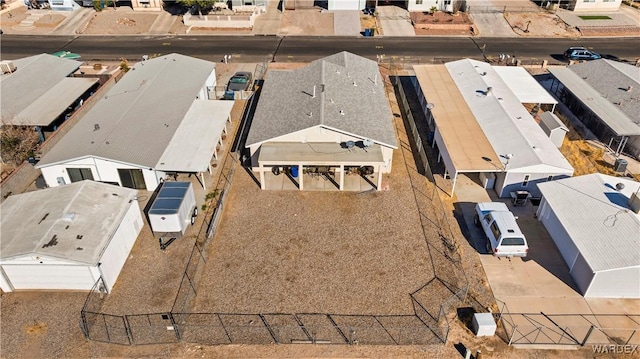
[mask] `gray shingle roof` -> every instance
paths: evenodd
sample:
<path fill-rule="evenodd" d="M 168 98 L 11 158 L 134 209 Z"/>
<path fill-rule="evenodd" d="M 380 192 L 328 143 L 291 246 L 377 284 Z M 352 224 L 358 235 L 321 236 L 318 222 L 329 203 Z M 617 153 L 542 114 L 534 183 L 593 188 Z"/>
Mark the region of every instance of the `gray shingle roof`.
<path fill-rule="evenodd" d="M 559 68 L 549 68 L 550 72 L 583 103 L 587 106 L 610 128 L 618 135 L 640 135 L 640 69 L 633 66 L 605 59 L 601 59 Z M 632 87 L 631 91 L 627 91 L 630 85 Z"/>
<path fill-rule="evenodd" d="M 17 71 L 0 76 L 0 105 L 2 121 L 10 124 L 12 119 L 64 79 L 77 70 L 82 63 L 74 60 L 64 59 L 54 56 L 46 54 L 42 54 L 14 60 L 13 61 Z"/>
<path fill-rule="evenodd" d="M 171 54 L 136 64 L 49 152 L 44 155 L 38 165 L 40 167 L 87 156 L 105 158 L 127 163 L 155 168 L 199 92 L 203 89 L 206 80 L 215 68 L 215 63 L 178 54 Z"/>
<path fill-rule="evenodd" d="M 246 142 L 247 146 L 258 144 L 291 133 L 319 125 L 360 137 L 372 139 L 373 141 L 397 149 L 397 142 L 392 122 L 391 112 L 384 90 L 384 82 L 379 72 L 377 62 L 346 52 L 341 52 L 315 61 L 304 67 L 296 70 L 270 70 L 265 80 L 258 104 Z"/>
<path fill-rule="evenodd" d="M 576 246 L 593 271 L 607 270 L 635 266 L 640 266 L 640 216 L 629 210 L 628 200 L 633 193 L 639 191 L 640 183 L 623 178 L 599 174 L 592 174 L 541 183 L 538 187 Z M 618 183 L 625 184 L 623 190 L 615 190 Z"/>

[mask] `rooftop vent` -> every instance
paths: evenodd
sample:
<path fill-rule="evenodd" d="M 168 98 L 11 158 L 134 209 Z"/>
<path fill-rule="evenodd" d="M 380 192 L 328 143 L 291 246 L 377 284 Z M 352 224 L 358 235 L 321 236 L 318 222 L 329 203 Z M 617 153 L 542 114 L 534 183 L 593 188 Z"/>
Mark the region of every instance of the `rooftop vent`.
<path fill-rule="evenodd" d="M 633 86 L 628 86 L 626 90 L 626 92 L 631 92 L 633 88 Z"/>
<path fill-rule="evenodd" d="M 616 190 L 620 191 L 621 190 L 625 188 L 625 187 L 624 183 L 617 183 L 615 186 Z"/>
<path fill-rule="evenodd" d="M 94 123 L 94 131 L 96 131 L 100 129 L 100 125 L 96 123 L 95 125 Z"/>
<path fill-rule="evenodd" d="M 13 61 L 9 61 L 5 60 L 0 62 L 0 69 L 4 75 L 4 73 L 11 73 L 15 71 L 16 69 L 16 67 Z"/>
<path fill-rule="evenodd" d="M 69 222 L 72 222 L 75 218 L 76 214 L 74 213 L 66 213 L 62 216 L 62 220 Z"/>
<path fill-rule="evenodd" d="M 344 117 L 345 114 L 343 110 L 341 110 L 339 111 L 340 115 L 343 115 Z"/>
<path fill-rule="evenodd" d="M 485 94 L 488 96 L 492 94 L 492 87 L 487 87 Z"/>

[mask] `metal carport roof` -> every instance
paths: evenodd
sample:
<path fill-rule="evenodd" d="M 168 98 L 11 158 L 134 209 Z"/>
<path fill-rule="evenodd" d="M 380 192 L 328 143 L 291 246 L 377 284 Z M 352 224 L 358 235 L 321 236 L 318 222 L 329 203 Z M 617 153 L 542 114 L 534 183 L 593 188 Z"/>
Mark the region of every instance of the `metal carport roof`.
<path fill-rule="evenodd" d="M 558 102 L 549 92 L 529 74 L 525 68 L 517 66 L 494 66 L 492 67 L 507 86 L 511 90 L 521 103 L 544 104 L 557 104 Z"/>
<path fill-rule="evenodd" d="M 45 93 L 30 104 L 22 111 L 16 115 L 11 124 L 19 125 L 48 126 L 57 118 L 93 85 L 98 82 L 98 78 L 64 78 Z"/>
<path fill-rule="evenodd" d="M 428 102 L 434 104 L 434 108 L 431 110 L 434 120 L 443 140 L 446 145 L 446 149 L 439 149 L 449 153 L 456 172 L 490 172 L 501 171 L 503 167 L 502 163 L 457 87 L 445 65 L 415 65 L 414 70 L 420 86 Z"/>

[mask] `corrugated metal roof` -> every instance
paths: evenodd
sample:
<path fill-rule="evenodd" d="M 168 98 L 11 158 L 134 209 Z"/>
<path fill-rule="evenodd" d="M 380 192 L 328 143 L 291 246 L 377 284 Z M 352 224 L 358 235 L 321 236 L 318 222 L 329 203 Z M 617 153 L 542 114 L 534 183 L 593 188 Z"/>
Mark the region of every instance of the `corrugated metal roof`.
<path fill-rule="evenodd" d="M 3 123 L 12 123 L 12 118 L 19 114 L 60 82 L 78 69 L 82 63 L 78 61 L 60 58 L 46 54 L 42 54 L 14 60 L 13 61 L 17 71 L 0 76 L 0 111 Z"/>
<path fill-rule="evenodd" d="M 48 126 L 70 106 L 74 106 L 79 97 L 95 84 L 99 80 L 96 78 L 64 78 L 50 89 L 42 96 L 37 99 L 16 115 L 12 123 L 17 125 Z"/>
<path fill-rule="evenodd" d="M 500 155 L 512 154 L 507 170 L 526 168 L 528 172 L 537 173 L 565 173 L 570 175 L 574 172 L 572 167 L 544 132 L 490 64 L 470 59 L 458 60 L 445 65 L 459 90 L 491 144 L 496 153 Z"/>
<path fill-rule="evenodd" d="M 640 189 L 640 183 L 628 179 L 600 174 L 591 174 L 537 184 L 538 187 L 578 249 L 593 271 L 599 271 L 636 266 L 640 266 L 640 216 L 629 210 L 628 200 L 632 194 Z M 616 190 L 617 183 L 624 183 L 624 189 Z"/>
<path fill-rule="evenodd" d="M 529 74 L 525 68 L 517 66 L 493 66 L 493 68 L 503 81 L 515 95 L 521 103 L 542 104 L 558 104 L 557 100 L 538 82 Z"/>
<path fill-rule="evenodd" d="M 376 62 L 347 52 L 342 52 L 315 61 L 304 67 L 294 70 L 272 70 L 267 74 L 246 143 L 248 147 L 294 132 L 319 125 L 325 126 L 390 147 L 397 148 L 397 142 L 388 101 L 385 95 L 384 82 L 381 76 Z"/>
<path fill-rule="evenodd" d="M 87 156 L 95 156 L 148 167 L 156 168 L 161 158 L 199 93 L 204 88 L 206 80 L 215 68 L 215 63 L 178 54 L 171 54 L 138 63 L 116 84 L 110 90 L 38 163 L 38 168 L 76 158 Z"/>
<path fill-rule="evenodd" d="M 31 255 L 45 256 L 73 262 L 95 265 L 99 262 L 101 256 L 130 206 L 138 206 L 136 190 L 86 180 L 62 186 L 10 196 L 2 203 L 0 257 L 2 261 L 18 256 Z M 55 238 L 56 244 L 42 248 Z"/>
<path fill-rule="evenodd" d="M 192 172 L 204 172 L 208 170 L 211 159 L 216 150 L 216 146 L 230 116 L 235 101 L 215 100 L 202 100 L 194 102 L 182 121 L 169 144 L 160 158 L 156 169 L 167 171 Z"/>
<path fill-rule="evenodd" d="M 415 65 L 414 70 L 420 86 L 428 102 L 435 105 L 431 112 L 456 171 L 460 172 L 477 171 L 502 171 L 503 165 L 475 118 L 473 114 L 455 85 L 451 76 L 444 65 Z"/>
<path fill-rule="evenodd" d="M 640 135 L 640 69 L 633 66 L 603 59 L 577 64 L 562 68 L 549 68 L 550 72 L 583 103 L 587 106 L 612 130 L 618 135 Z"/>

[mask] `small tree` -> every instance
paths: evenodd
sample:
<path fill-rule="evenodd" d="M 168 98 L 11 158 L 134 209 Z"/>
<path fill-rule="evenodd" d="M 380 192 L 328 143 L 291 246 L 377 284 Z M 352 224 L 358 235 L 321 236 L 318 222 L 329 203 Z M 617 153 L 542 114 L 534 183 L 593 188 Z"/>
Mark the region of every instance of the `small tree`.
<path fill-rule="evenodd" d="M 0 128 L 0 139 L 1 145 L 0 150 L 2 154 L 2 161 L 8 164 L 19 165 L 30 157 L 34 155 L 36 149 L 39 142 L 39 136 L 32 126 L 15 126 L 7 124 L 3 124 Z"/>
<path fill-rule="evenodd" d="M 432 6 L 430 9 L 430 13 L 433 14 L 435 14 L 438 10 L 439 9 L 435 6 Z"/>
<path fill-rule="evenodd" d="M 219 0 L 177 0 L 177 4 L 178 3 L 186 7 L 191 8 L 195 6 L 198 10 L 198 14 L 202 17 L 202 10 L 207 10 L 212 8 L 216 2 L 219 2 Z"/>

